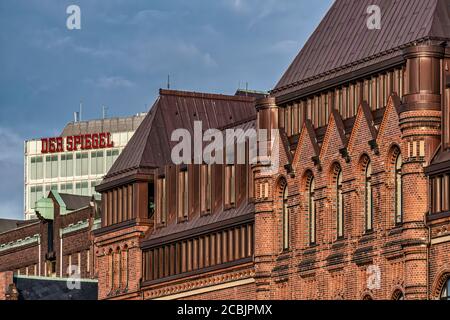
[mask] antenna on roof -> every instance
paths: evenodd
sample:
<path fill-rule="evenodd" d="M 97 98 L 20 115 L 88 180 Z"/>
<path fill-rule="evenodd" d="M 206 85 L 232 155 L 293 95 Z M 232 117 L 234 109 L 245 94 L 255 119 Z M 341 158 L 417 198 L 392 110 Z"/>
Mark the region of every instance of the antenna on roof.
<path fill-rule="evenodd" d="M 82 121 L 82 100 L 80 100 L 79 112 L 78 116 L 78 120 L 81 121 Z"/>
<path fill-rule="evenodd" d="M 248 82 L 246 82 L 246 86 L 245 90 L 246 92 L 245 94 L 247 97 L 248 93 Z"/>
<path fill-rule="evenodd" d="M 106 119 L 107 115 L 107 111 L 108 109 L 104 104 L 102 107 L 102 119 Z"/>
<path fill-rule="evenodd" d="M 170 89 L 170 74 L 168 74 L 167 79 L 167 89 Z"/>

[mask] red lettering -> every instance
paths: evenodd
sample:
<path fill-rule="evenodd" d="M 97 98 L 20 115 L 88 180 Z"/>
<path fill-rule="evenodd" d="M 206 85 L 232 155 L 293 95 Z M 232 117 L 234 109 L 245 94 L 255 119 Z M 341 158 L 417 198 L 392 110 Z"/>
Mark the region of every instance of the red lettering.
<path fill-rule="evenodd" d="M 99 147 L 99 136 L 96 132 L 95 134 L 92 134 L 92 148 L 94 149 L 98 149 Z"/>
<path fill-rule="evenodd" d="M 56 151 L 56 138 L 50 138 L 49 141 L 49 147 L 48 149 L 49 153 L 55 153 Z"/>
<path fill-rule="evenodd" d="M 87 134 L 86 136 L 85 134 L 85 149 L 87 150 L 92 149 L 92 146 L 91 135 Z"/>
<path fill-rule="evenodd" d="M 107 148 L 111 148 L 114 147 L 114 143 L 111 139 L 111 134 L 109 133 L 105 134 L 107 135 Z"/>
<path fill-rule="evenodd" d="M 78 149 L 79 144 L 80 146 L 81 141 L 81 137 L 79 136 L 74 136 L 74 151 L 77 151 Z"/>
<path fill-rule="evenodd" d="M 48 139 L 44 138 L 42 139 L 41 140 L 41 153 L 46 154 L 44 153 L 48 153 Z"/>
<path fill-rule="evenodd" d="M 68 136 L 66 139 L 66 148 L 68 152 L 73 151 L 73 136 Z"/>
<path fill-rule="evenodd" d="M 62 137 L 58 137 L 57 139 L 56 137 L 57 148 L 56 152 L 62 152 L 64 151 L 63 144 L 63 139 Z"/>
<path fill-rule="evenodd" d="M 104 133 L 100 133 L 100 139 L 99 148 L 105 148 L 106 146 L 106 134 Z"/>

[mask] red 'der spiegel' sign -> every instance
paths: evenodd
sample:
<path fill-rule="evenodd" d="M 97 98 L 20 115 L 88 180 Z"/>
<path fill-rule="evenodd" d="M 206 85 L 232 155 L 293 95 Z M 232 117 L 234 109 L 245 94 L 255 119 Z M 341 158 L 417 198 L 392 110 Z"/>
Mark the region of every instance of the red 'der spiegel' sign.
<path fill-rule="evenodd" d="M 111 139 L 111 133 L 95 133 L 93 134 L 76 135 L 72 136 L 62 137 L 45 138 L 41 139 L 42 146 L 41 153 L 51 153 L 68 152 L 80 150 L 86 150 L 97 149 L 110 148 L 114 147 L 114 143 Z"/>

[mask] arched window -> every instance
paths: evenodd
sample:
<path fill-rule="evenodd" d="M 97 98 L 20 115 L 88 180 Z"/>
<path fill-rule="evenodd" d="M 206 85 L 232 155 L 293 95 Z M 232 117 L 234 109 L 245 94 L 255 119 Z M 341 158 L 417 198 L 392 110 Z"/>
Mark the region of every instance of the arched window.
<path fill-rule="evenodd" d="M 288 202 L 288 187 L 286 183 L 283 190 L 282 201 L 282 210 L 283 230 L 283 249 L 285 250 L 289 248 L 289 223 Z"/>
<path fill-rule="evenodd" d="M 365 230 L 368 231 L 372 231 L 373 227 L 373 193 L 371 184 L 372 168 L 370 161 L 369 159 L 368 161 L 365 170 Z"/>
<path fill-rule="evenodd" d="M 402 159 L 401 154 L 398 154 L 397 158 L 396 158 L 394 170 L 395 170 L 395 223 L 397 224 L 401 224 L 403 219 L 403 214 L 402 193 L 402 173 L 401 169 L 402 165 Z"/>
<path fill-rule="evenodd" d="M 445 283 L 441 292 L 440 299 L 442 300 L 446 300 L 450 301 L 450 276 Z"/>
<path fill-rule="evenodd" d="M 314 191 L 315 187 L 314 178 L 313 176 L 310 176 L 309 180 L 308 191 L 308 197 L 309 229 L 309 240 L 310 244 L 314 244 L 316 241 L 316 213 L 314 197 Z"/>
<path fill-rule="evenodd" d="M 393 293 L 392 300 L 404 300 L 404 295 L 402 290 L 398 289 Z"/>
<path fill-rule="evenodd" d="M 337 237 L 339 238 L 343 237 L 344 233 L 343 224 L 343 204 L 342 183 L 342 171 L 339 167 L 339 170 L 337 174 L 336 183 L 336 213 L 337 233 Z"/>

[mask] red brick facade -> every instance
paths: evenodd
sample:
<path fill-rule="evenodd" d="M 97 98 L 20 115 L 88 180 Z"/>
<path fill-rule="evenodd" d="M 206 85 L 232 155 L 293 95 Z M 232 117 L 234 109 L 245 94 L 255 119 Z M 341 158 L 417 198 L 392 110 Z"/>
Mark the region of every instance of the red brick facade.
<path fill-rule="evenodd" d="M 80 277 L 84 279 L 96 278 L 96 261 L 93 254 L 93 243 L 91 231 L 94 227 L 95 217 L 95 206 L 88 206 L 62 215 L 57 201 L 51 193 L 49 197 L 54 202 L 54 213 L 50 219 L 41 217 L 37 220 L 20 223 L 18 227 L 0 234 L 0 242 L 2 246 L 0 252 L 0 271 L 13 271 L 15 275 L 30 276 L 69 277 L 69 265 L 79 266 Z"/>

